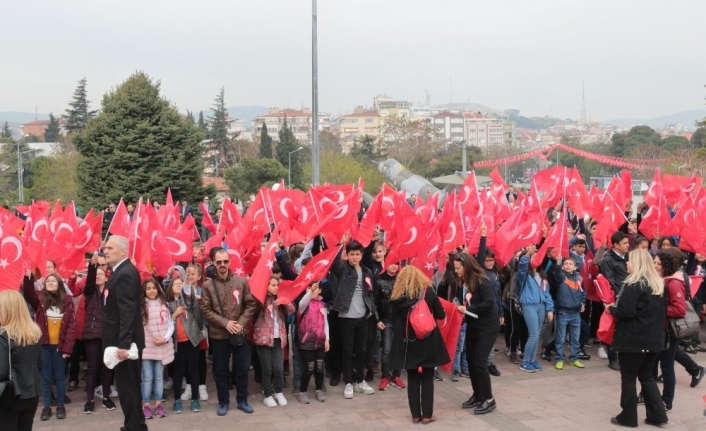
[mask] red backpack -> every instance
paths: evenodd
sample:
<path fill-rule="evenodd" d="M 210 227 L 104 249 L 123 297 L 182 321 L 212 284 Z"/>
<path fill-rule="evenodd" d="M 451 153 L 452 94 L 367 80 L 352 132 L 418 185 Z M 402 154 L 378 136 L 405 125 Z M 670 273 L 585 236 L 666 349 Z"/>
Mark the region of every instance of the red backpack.
<path fill-rule="evenodd" d="M 430 309 L 425 299 L 426 290 L 425 288 L 419 300 L 410 309 L 408 313 L 408 327 L 411 326 L 417 339 L 426 339 L 433 331 L 436 328 L 437 324 Z M 409 339 L 409 335 L 407 331 L 406 338 Z"/>

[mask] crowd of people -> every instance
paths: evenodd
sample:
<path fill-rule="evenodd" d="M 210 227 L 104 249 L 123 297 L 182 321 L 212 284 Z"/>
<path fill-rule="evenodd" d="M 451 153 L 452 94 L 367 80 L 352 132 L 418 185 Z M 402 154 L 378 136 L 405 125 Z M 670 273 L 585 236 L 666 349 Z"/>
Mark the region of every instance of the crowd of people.
<path fill-rule="evenodd" d="M 448 255 L 446 265 L 437 269 L 431 279 L 418 268 L 403 261 L 385 265 L 386 250 L 382 230 L 367 247 L 346 233 L 338 244 L 327 244 L 322 237 L 288 247 L 279 239 L 264 302 L 252 295 L 248 280 L 232 272 L 226 243 L 206 250 L 197 242 L 192 262 L 178 262 L 166 273 L 143 279 L 129 258 L 127 238 L 111 235 L 98 252 L 86 257 L 86 268 L 66 280 L 56 273 L 53 261 L 47 261 L 47 277 L 30 267 L 18 291 L 0 291 L 0 382 L 7 379 L 11 368 L 15 397 L 0 397 L 0 430 L 30 430 L 41 397 L 40 420 L 65 419 L 69 393 L 78 392 L 81 367 L 86 367 L 84 414 L 94 413 L 96 395 L 105 409 L 114 410 L 116 397 L 125 416 L 125 430 L 147 429 L 146 420 L 184 413 L 184 403 L 196 413 L 204 400 L 216 395 L 218 416 L 226 416 L 231 408 L 230 390 L 235 388 L 235 409 L 251 414 L 249 370 L 261 387 L 263 405 L 269 408 L 288 405 L 285 387 L 301 405 L 326 401 L 326 376 L 330 387 L 343 386 L 343 398 L 376 393 L 371 383 L 379 372 L 378 391 L 407 388 L 412 423 L 433 423 L 434 380 L 443 380 L 438 368 L 451 363 L 451 382 L 469 377 L 473 394 L 461 407 L 480 415 L 496 410 L 491 379 L 510 363 L 528 373 L 543 371 L 539 358 L 559 371 L 568 366 L 582 369 L 591 357 L 585 349 L 597 343 L 603 313 L 615 317 L 615 336 L 598 348 L 598 356 L 621 375 L 621 413 L 610 420 L 615 425 L 637 427 L 639 403 L 645 405 L 647 424 L 664 425 L 675 400 L 675 361 L 691 375 L 691 387 L 697 387 L 706 373 L 689 355 L 701 350 L 699 338 L 680 339 L 666 331 L 667 321 L 685 316 L 688 301 L 697 312 L 706 313 L 706 283 L 692 290 L 689 277 L 706 275 L 706 256 L 680 251 L 677 237 L 641 237 L 638 223 L 628 222 L 610 237 L 609 246 L 594 248 L 593 237 L 597 222 L 570 215 L 566 225 L 571 257 L 563 258 L 559 250 L 550 248 L 539 265 L 530 265 L 544 240 L 516 251 L 513 260 L 500 268 L 494 250 L 486 246 L 486 225 L 482 225 L 477 254 L 461 247 Z M 324 278 L 310 280 L 307 289 L 292 301 L 280 301 L 277 290 L 282 280 L 296 280 L 315 255 L 335 247 L 341 248 Z M 463 314 L 456 348 L 449 350 L 438 326 L 421 337 L 409 319 L 422 301 L 436 320 L 443 320 L 449 312 Z M 607 280 L 617 299 L 606 303 L 589 294 L 599 273 Z M 508 361 L 498 366 L 496 342 L 502 332 Z M 210 394 L 205 386 L 210 363 L 217 394 Z M 106 358 L 109 346 L 117 348 L 114 367 Z M 192 212 L 184 200 L 181 211 Z M 166 390 L 174 400 L 168 407 Z"/>

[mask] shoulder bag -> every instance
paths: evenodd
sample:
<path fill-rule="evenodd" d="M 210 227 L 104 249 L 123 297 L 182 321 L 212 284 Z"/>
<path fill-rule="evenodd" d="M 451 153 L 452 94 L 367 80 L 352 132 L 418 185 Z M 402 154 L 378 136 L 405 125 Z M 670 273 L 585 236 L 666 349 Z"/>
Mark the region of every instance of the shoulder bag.
<path fill-rule="evenodd" d="M 12 372 L 11 349 L 11 342 L 9 334 L 5 330 L 8 340 L 8 361 L 9 371 L 7 380 L 0 381 L 0 409 L 5 409 L 10 407 L 14 398 L 14 389 L 12 381 Z"/>
<path fill-rule="evenodd" d="M 678 339 L 686 340 L 690 339 L 699 333 L 700 327 L 700 323 L 699 316 L 696 312 L 691 302 L 685 299 L 686 312 L 684 317 L 676 318 L 668 318 L 668 331 L 671 336 Z M 667 286 L 665 286 L 665 295 L 667 299 L 666 304 L 667 308 L 669 304 L 669 292 Z"/>
<path fill-rule="evenodd" d="M 420 298 L 410 309 L 408 313 L 408 321 L 412 328 L 417 338 L 421 340 L 427 338 L 437 326 L 434 318 L 425 299 L 426 293 L 426 289 L 424 289 Z M 408 333 L 406 338 L 409 338 Z"/>
<path fill-rule="evenodd" d="M 245 327 L 241 334 L 233 334 L 229 333 L 228 338 L 230 345 L 234 347 L 239 347 L 243 345 L 245 341 Z M 213 285 L 216 298 L 220 308 L 221 316 L 225 318 L 226 317 L 223 310 L 222 304 L 218 290 L 216 282 L 214 280 Z"/>

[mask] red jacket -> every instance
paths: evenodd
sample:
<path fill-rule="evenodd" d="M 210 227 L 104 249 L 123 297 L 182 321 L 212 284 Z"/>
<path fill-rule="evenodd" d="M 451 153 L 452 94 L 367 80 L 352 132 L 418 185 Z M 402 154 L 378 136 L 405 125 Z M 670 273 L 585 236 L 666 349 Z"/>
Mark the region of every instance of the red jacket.
<path fill-rule="evenodd" d="M 680 318 L 686 316 L 685 284 L 681 276 L 681 270 L 676 273 L 664 279 L 667 301 L 668 299 L 667 308 L 667 318 Z"/>
<path fill-rule="evenodd" d="M 44 295 L 39 295 L 34 286 L 34 280 L 25 276 L 23 283 L 23 291 L 25 299 L 35 311 L 35 321 L 41 329 L 42 334 L 41 345 L 48 345 L 49 341 L 46 313 L 46 305 Z M 59 338 L 58 351 L 71 356 L 76 337 L 76 329 L 75 318 L 72 297 L 66 294 L 65 299 L 63 315 Z"/>

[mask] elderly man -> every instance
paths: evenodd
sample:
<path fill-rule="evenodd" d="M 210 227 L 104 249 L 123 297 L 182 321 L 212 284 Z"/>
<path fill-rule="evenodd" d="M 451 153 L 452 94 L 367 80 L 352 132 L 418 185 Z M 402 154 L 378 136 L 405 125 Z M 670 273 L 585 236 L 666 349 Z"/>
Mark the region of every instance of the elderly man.
<path fill-rule="evenodd" d="M 141 357 L 145 344 L 144 331 L 142 323 L 142 309 L 143 305 L 140 275 L 134 264 L 127 258 L 128 240 L 121 236 L 110 236 L 104 248 L 106 263 L 112 267 L 112 273 L 103 291 L 103 321 L 102 332 L 103 348 L 112 346 L 118 348 L 118 358 L 122 360 L 115 368 L 115 377 L 120 403 L 125 419 L 120 431 L 147 431 L 147 427 L 142 409 L 141 396 Z M 133 343 L 138 347 L 140 360 L 128 360 L 128 351 Z"/>
<path fill-rule="evenodd" d="M 217 415 L 222 416 L 227 414 L 230 402 L 228 379 L 228 366 L 232 354 L 234 358 L 237 396 L 237 408 L 246 413 L 252 413 L 253 409 L 248 403 L 248 375 L 251 353 L 247 342 L 240 341 L 232 344 L 229 339 L 231 335 L 245 335 L 245 330 L 257 307 L 257 300 L 252 296 L 248 283 L 245 279 L 235 275 L 229 270 L 230 256 L 226 250 L 221 249 L 215 253 L 213 261 L 217 267 L 212 279 L 204 284 L 200 304 L 203 318 L 209 322 L 209 338 L 213 354 L 213 361 L 212 365 L 215 378 L 218 401 Z"/>

